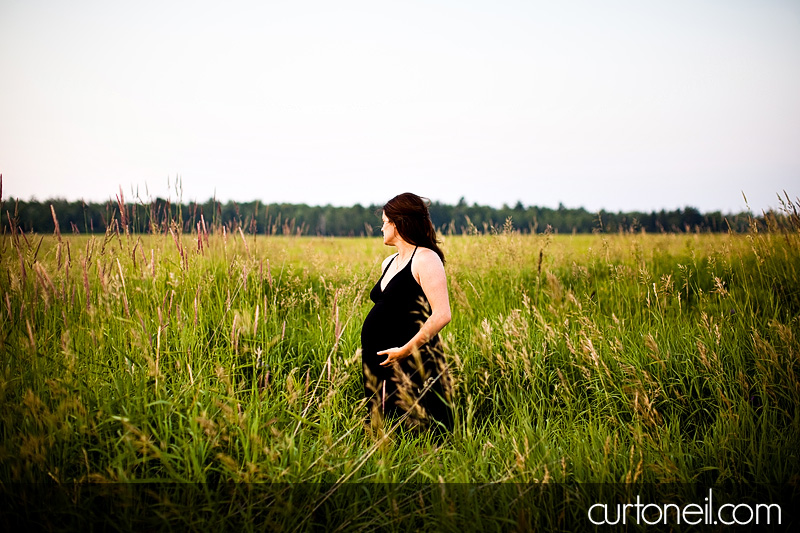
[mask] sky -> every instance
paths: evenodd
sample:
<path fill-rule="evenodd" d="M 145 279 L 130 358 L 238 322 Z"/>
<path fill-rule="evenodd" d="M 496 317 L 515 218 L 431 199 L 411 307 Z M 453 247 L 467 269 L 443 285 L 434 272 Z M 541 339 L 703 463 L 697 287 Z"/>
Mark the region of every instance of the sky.
<path fill-rule="evenodd" d="M 800 195 L 800 3 L 795 0 L 545 1 L 474 0 L 185 2 L 3 0 L 0 4 L 0 167 L 4 197 L 105 201 L 122 191 L 127 199 L 165 197 L 189 201 L 209 199 L 339 205 L 380 204 L 406 190 L 446 203 L 467 203 L 581 207 L 594 211 L 647 211 L 692 206 L 704 211 L 740 212 L 748 206 L 756 212 L 778 205 L 777 194 Z"/>

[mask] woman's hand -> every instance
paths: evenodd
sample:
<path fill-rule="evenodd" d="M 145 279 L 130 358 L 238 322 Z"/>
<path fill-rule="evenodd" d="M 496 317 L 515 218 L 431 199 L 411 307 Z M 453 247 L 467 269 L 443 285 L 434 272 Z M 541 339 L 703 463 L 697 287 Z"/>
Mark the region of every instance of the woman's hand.
<path fill-rule="evenodd" d="M 386 367 L 395 364 L 404 359 L 409 355 L 404 348 L 398 348 L 396 347 L 376 352 L 377 355 L 385 355 L 388 357 L 379 365 Z"/>

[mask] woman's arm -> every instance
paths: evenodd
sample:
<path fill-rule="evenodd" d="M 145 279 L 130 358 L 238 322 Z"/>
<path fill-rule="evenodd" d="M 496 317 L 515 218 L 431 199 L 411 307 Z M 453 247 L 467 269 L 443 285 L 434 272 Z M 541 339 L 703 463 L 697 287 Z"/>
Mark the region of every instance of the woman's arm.
<path fill-rule="evenodd" d="M 451 320 L 451 314 L 447 289 L 447 282 L 443 264 L 436 253 L 428 249 L 419 249 L 415 262 L 412 266 L 412 275 L 417 270 L 416 276 L 431 307 L 431 313 L 416 335 L 403 346 L 377 352 L 377 355 L 386 355 L 387 359 L 379 364 L 383 366 L 388 366 L 410 355 L 442 330 Z"/>

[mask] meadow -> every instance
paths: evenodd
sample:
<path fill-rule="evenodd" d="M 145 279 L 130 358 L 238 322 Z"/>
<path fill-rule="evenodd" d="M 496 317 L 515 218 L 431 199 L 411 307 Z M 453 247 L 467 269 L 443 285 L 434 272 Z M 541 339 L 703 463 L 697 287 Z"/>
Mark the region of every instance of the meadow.
<path fill-rule="evenodd" d="M 378 238 L 258 236 L 223 227 L 183 234 L 174 224 L 149 235 L 129 234 L 117 225 L 103 236 L 26 234 L 8 227 L 0 245 L 0 336 L 0 488 L 4 497 L 2 520 L 31 522 L 54 530 L 74 528 L 88 521 L 119 529 L 409 530 L 582 529 L 587 504 L 603 495 L 615 499 L 644 490 L 698 493 L 715 486 L 740 499 L 758 488 L 791 486 L 793 502 L 800 467 L 800 224 L 791 203 L 783 216 L 752 224 L 749 233 L 522 235 L 505 226 L 487 234 L 443 237 L 453 320 L 441 333 L 455 385 L 455 430 L 442 441 L 393 421 L 365 428 L 359 334 L 383 258 L 393 252 Z"/>

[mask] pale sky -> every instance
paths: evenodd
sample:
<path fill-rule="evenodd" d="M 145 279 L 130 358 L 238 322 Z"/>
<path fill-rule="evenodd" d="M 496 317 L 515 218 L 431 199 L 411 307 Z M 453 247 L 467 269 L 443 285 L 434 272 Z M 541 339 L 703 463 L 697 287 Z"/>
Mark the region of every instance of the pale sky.
<path fill-rule="evenodd" d="M 3 197 L 106 200 L 119 192 L 177 197 L 166 185 L 181 176 L 184 201 L 210 199 L 344 205 L 381 203 L 406 190 L 446 203 L 465 200 L 499 207 L 502 203 L 630 211 L 693 206 L 707 212 L 744 210 L 743 190 L 755 212 L 777 204 L 776 193 L 786 190 L 792 199 L 800 195 L 800 2 L 793 0 L 548 1 L 466 0 L 442 1 L 289 1 L 227 2 L 1 0 L 0 5 L 0 171 L 3 175 Z"/>

